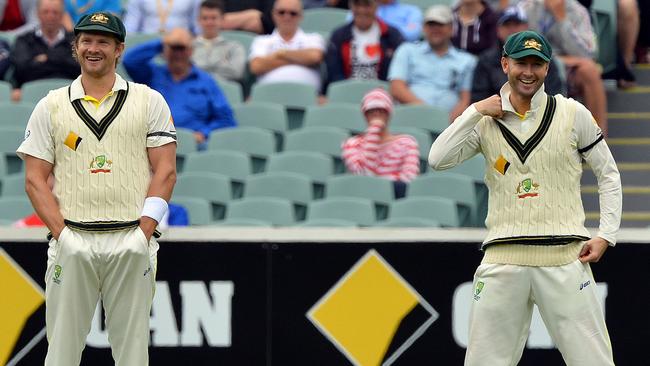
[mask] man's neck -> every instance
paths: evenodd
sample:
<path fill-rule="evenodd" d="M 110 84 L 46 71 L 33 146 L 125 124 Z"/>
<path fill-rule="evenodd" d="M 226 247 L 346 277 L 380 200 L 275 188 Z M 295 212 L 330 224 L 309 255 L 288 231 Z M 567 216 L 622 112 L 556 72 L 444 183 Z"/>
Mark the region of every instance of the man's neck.
<path fill-rule="evenodd" d="M 82 74 L 81 81 L 85 94 L 94 98 L 100 100 L 109 93 L 112 89 L 115 83 L 116 79 L 116 75 L 114 72 L 100 77 L 96 77 L 86 74 Z"/>
<path fill-rule="evenodd" d="M 50 44 L 56 41 L 59 33 L 60 29 L 45 29 L 41 28 L 41 31 L 43 36 Z"/>
<path fill-rule="evenodd" d="M 280 31 L 278 32 L 281 37 L 286 41 L 290 41 L 294 37 L 297 32 L 297 30 L 293 30 L 295 31 Z"/>
<path fill-rule="evenodd" d="M 435 46 L 436 47 L 430 45 L 433 52 L 437 54 L 438 56 L 442 56 L 446 54 L 449 50 L 449 44 L 443 44 L 445 45 L 441 45 Z"/>
<path fill-rule="evenodd" d="M 178 81 L 183 79 L 188 76 L 191 70 L 191 65 L 186 66 L 171 68 L 169 70 L 173 80 Z"/>
<path fill-rule="evenodd" d="M 517 113 L 523 115 L 530 110 L 532 98 L 523 97 L 519 95 L 515 94 L 511 92 L 509 98 L 511 104 Z"/>

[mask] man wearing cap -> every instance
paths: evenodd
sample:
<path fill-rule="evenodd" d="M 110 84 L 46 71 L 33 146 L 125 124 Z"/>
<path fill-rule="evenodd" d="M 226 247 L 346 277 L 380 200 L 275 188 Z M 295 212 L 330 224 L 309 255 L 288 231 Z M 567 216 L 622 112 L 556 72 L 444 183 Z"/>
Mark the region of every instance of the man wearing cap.
<path fill-rule="evenodd" d="M 106 326 L 115 364 L 119 366 L 148 365 L 149 315 L 154 292 L 158 244 L 154 238 L 156 226 L 165 214 L 175 181 L 176 135 L 169 108 L 161 95 L 147 86 L 125 81 L 115 72 L 118 61 L 124 50 L 125 29 L 120 19 L 107 11 L 82 16 L 74 28 L 73 52 L 81 67 L 81 75 L 68 86 L 54 90 L 38 102 L 29 120 L 24 140 L 16 152 L 26 163 L 25 189 L 37 213 L 50 230 L 46 277 L 46 317 L 48 348 L 45 366 L 78 366 L 99 298 L 104 307 Z M 54 190 L 50 189 L 46 181 L 52 173 L 54 177 Z"/>
<path fill-rule="evenodd" d="M 504 43 L 508 36 L 515 33 L 529 29 L 525 13 L 520 9 L 514 6 L 506 9 L 498 20 L 496 29 L 498 41 L 494 46 L 486 50 L 479 55 L 478 62 L 473 76 L 471 98 L 471 102 L 476 102 L 498 93 L 503 84 L 507 82 L 507 77 L 503 72 L 501 64 L 501 60 Z M 547 93 L 551 95 L 560 94 L 566 95 L 566 89 L 559 73 L 557 63 L 551 61 L 549 64 L 549 70 L 544 82 L 544 88 Z"/>
<path fill-rule="evenodd" d="M 508 366 L 517 364 L 526 343 L 534 303 L 538 306 L 550 335 L 568 366 L 614 366 L 608 333 L 589 263 L 599 261 L 608 247 L 615 245 L 622 207 L 620 177 L 615 162 L 599 128 L 588 110 L 578 102 L 560 95 L 552 96 L 545 94 L 543 85 L 552 53 L 551 48 L 544 37 L 532 30 L 512 34 L 506 41 L 501 62 L 508 79 L 498 94 L 473 104 L 432 144 L 428 163 L 436 170 L 449 169 L 480 152 L 485 156 L 486 166 L 485 180 L 489 190 L 489 202 L 486 223 L 488 234 L 482 245 L 484 257 L 475 273 L 468 346 L 464 366 Z M 593 236 L 584 227 L 585 216 L 580 194 L 580 181 L 583 159 L 590 165 L 598 180 L 600 200 L 600 223 L 597 235 Z"/>
<path fill-rule="evenodd" d="M 419 43 L 404 43 L 397 50 L 390 66 L 388 76 L 391 93 L 399 102 L 406 104 L 426 104 L 441 108 L 450 113 L 450 121 L 459 115 L 469 104 L 472 73 L 476 62 L 473 56 L 463 51 L 457 49 L 451 44 L 453 15 L 450 8 L 445 5 L 434 5 L 425 12 L 423 32 L 426 40 Z"/>

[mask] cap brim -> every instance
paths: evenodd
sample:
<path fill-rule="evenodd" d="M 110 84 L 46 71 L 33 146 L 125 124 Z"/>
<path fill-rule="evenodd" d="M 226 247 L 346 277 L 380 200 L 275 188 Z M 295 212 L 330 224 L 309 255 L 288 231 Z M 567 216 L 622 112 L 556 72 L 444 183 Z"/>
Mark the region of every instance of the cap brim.
<path fill-rule="evenodd" d="M 100 25 L 96 24 L 92 24 L 90 25 L 86 25 L 79 27 L 75 27 L 74 29 L 74 33 L 77 34 L 80 32 L 100 32 L 113 34 L 123 41 L 122 36 L 121 34 L 107 27 Z"/>
<path fill-rule="evenodd" d="M 546 62 L 550 62 L 550 58 L 545 55 L 541 52 L 535 49 L 526 49 L 521 51 L 508 55 L 507 56 L 514 59 L 518 59 L 523 58 L 529 56 L 536 56 L 540 58 Z"/>
<path fill-rule="evenodd" d="M 431 22 L 433 22 L 441 24 L 450 24 L 452 21 L 452 19 L 449 19 L 441 17 L 440 17 L 431 16 L 424 19 L 424 23 Z"/>

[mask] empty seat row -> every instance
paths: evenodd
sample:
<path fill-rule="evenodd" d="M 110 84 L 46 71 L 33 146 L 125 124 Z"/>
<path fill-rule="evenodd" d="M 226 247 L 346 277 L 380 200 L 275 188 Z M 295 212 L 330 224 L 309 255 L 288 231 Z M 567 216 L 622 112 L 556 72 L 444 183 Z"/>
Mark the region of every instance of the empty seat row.
<path fill-rule="evenodd" d="M 439 197 L 417 197 L 391 202 L 389 210 L 390 216 L 383 220 L 377 220 L 375 207 L 372 201 L 367 199 L 351 197 L 336 197 L 310 202 L 306 205 L 305 218 L 302 220 L 296 215 L 294 205 L 290 200 L 274 197 L 249 197 L 229 202 L 223 220 L 212 220 L 210 203 L 206 200 L 197 197 L 175 196 L 171 202 L 179 204 L 187 209 L 191 225 L 255 226 L 355 227 L 362 226 L 443 227 L 459 227 L 457 207 L 452 200 Z"/>

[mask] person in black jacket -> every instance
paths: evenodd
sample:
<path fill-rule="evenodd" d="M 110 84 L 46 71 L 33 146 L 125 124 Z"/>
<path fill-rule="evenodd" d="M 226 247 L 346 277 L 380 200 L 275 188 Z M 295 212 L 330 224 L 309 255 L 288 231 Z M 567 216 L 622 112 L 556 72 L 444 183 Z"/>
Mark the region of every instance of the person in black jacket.
<path fill-rule="evenodd" d="M 9 43 L 4 40 L 5 39 L 0 38 L 0 80 L 3 80 L 6 72 L 8 69 L 10 65 L 10 61 L 9 57 L 10 53 L 10 48 Z"/>
<path fill-rule="evenodd" d="M 405 40 L 399 30 L 391 26 L 376 17 L 377 4 L 376 0 L 349 0 L 353 18 L 351 22 L 336 29 L 331 35 L 325 60 L 327 65 L 328 83 L 349 78 L 364 79 L 375 79 L 386 80 L 389 67 L 394 51 Z"/>
<path fill-rule="evenodd" d="M 472 85 L 471 100 L 472 103 L 485 99 L 493 95 L 498 94 L 502 85 L 507 82 L 507 76 L 502 69 L 501 62 L 502 52 L 504 43 L 508 36 L 517 32 L 528 29 L 528 22 L 526 16 L 521 10 L 516 7 L 509 7 L 503 13 L 498 20 L 497 29 L 497 35 L 498 41 L 496 45 L 482 52 L 479 56 L 477 65 L 474 72 Z M 548 72 L 544 84 L 545 91 L 550 95 L 561 94 L 567 96 L 566 86 L 560 75 L 556 62 L 550 62 Z"/>
<path fill-rule="evenodd" d="M 14 89 L 12 93 L 12 100 L 17 101 L 21 99 L 21 87 L 25 82 L 47 78 L 54 78 L 75 79 L 80 73 L 80 66 L 73 58 L 71 45 L 74 38 L 73 34 L 65 31 L 63 26 L 64 4 L 62 0 L 40 0 L 38 4 L 37 13 L 39 20 L 39 25 L 36 29 L 18 37 L 15 41 L 10 57 L 14 70 Z"/>

